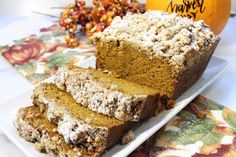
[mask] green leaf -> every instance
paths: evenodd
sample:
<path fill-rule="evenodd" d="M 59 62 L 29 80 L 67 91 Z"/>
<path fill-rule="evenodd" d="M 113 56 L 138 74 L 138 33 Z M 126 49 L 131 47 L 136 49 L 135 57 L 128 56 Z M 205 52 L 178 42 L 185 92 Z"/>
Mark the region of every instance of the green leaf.
<path fill-rule="evenodd" d="M 52 32 L 53 37 L 59 37 L 60 36 L 64 37 L 66 33 L 62 31 L 54 31 L 56 32 Z"/>
<path fill-rule="evenodd" d="M 236 129 L 236 113 L 231 110 L 227 108 L 224 108 L 224 109 L 222 114 L 225 121 L 234 129 Z"/>
<path fill-rule="evenodd" d="M 182 111 L 178 114 L 178 118 L 179 116 L 183 121 L 187 121 L 191 123 L 195 123 L 195 122 L 200 120 L 193 114 L 189 112 L 182 110 L 184 111 Z"/>
<path fill-rule="evenodd" d="M 155 141 L 155 145 L 161 147 L 166 147 L 168 144 L 168 147 L 173 147 L 176 145 L 173 145 L 173 141 L 177 138 L 175 137 L 178 136 L 178 132 L 172 130 L 168 130 L 166 131 L 161 131 L 157 139 L 159 139 Z"/>
<path fill-rule="evenodd" d="M 46 41 L 51 39 L 53 37 L 49 34 L 43 34 L 39 36 L 39 39 L 43 41 Z"/>
<path fill-rule="evenodd" d="M 207 104 L 207 105 L 210 111 L 211 110 L 223 110 L 224 107 L 220 105 L 219 105 L 216 103 L 209 101 Z"/>
<path fill-rule="evenodd" d="M 55 53 L 48 57 L 49 61 L 48 60 L 47 65 L 49 68 L 58 67 L 62 67 L 69 63 L 71 59 L 77 55 L 81 55 L 82 54 L 75 51 L 70 51 L 66 53 L 60 52 Z"/>
<path fill-rule="evenodd" d="M 205 144 L 209 145 L 210 144 L 220 143 L 221 140 L 223 136 L 223 134 L 217 133 L 212 130 L 217 126 L 216 122 L 211 119 L 207 118 L 203 120 L 198 119 L 195 115 L 190 113 L 191 112 L 183 111 L 178 115 L 182 119 L 184 120 L 179 127 L 180 129 L 176 138 L 173 142 L 175 143 L 173 144 L 180 144 L 185 145 L 194 143 L 197 141 L 201 141 Z"/>
<path fill-rule="evenodd" d="M 68 51 L 65 53 L 64 54 L 71 56 L 83 55 L 83 53 L 79 51 L 69 50 L 71 51 Z"/>
<path fill-rule="evenodd" d="M 27 78 L 27 79 L 34 84 L 38 83 L 50 77 L 51 76 L 46 74 L 40 73 L 34 73 L 25 77 Z"/>
<path fill-rule="evenodd" d="M 18 71 L 22 71 L 22 70 L 28 73 L 32 73 L 36 71 L 36 66 L 38 65 L 34 62 L 32 62 L 28 64 L 19 65 L 18 64 L 16 68 Z"/>
<path fill-rule="evenodd" d="M 206 97 L 199 97 L 196 101 L 196 103 L 204 106 L 208 106 L 206 107 L 210 110 L 222 110 L 225 108 L 223 106 L 216 103 L 210 100 L 205 98 Z"/>

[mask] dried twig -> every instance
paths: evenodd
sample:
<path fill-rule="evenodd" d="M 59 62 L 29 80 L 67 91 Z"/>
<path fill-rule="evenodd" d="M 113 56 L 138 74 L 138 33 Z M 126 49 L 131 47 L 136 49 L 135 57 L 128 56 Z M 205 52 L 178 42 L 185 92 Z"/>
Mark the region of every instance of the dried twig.
<path fill-rule="evenodd" d="M 39 15 L 43 15 L 55 18 L 61 18 L 58 16 L 52 15 L 45 13 L 34 11 L 32 11 L 32 13 L 39 14 Z"/>
<path fill-rule="evenodd" d="M 62 10 L 67 8 L 65 7 L 50 7 L 50 9 L 61 9 Z"/>

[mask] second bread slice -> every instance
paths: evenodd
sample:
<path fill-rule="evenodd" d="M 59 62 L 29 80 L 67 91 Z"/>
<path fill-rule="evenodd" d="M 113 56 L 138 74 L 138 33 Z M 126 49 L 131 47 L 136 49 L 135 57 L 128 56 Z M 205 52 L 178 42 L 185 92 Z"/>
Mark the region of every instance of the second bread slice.
<path fill-rule="evenodd" d="M 121 120 L 128 121 L 138 121 L 145 118 L 150 117 L 158 110 L 163 110 L 164 106 L 157 102 L 159 101 L 159 96 L 158 91 L 152 89 L 123 79 L 121 79 L 117 76 L 111 74 L 107 71 L 101 71 L 90 68 L 88 69 L 72 66 L 70 66 L 60 69 L 55 77 L 55 83 L 57 87 L 70 93 L 75 100 L 82 105 L 94 111 L 107 116 L 114 117 Z"/>
<path fill-rule="evenodd" d="M 66 143 L 72 143 L 76 144 L 83 145 L 93 151 L 102 152 L 106 149 L 119 142 L 122 137 L 122 135 L 128 131 L 133 124 L 130 122 L 125 122 L 96 113 L 81 105 L 76 102 L 70 95 L 56 87 L 54 84 L 41 84 L 35 88 L 33 96 L 33 103 L 39 107 L 41 112 L 44 113 L 48 120 L 54 123 L 58 126 L 58 131 L 65 139 Z"/>

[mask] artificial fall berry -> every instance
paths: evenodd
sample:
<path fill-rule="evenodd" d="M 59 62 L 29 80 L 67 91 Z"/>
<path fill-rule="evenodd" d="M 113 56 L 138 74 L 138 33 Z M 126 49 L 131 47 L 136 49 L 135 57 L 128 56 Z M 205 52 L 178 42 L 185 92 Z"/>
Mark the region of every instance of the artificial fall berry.
<path fill-rule="evenodd" d="M 106 21 L 108 19 L 107 15 L 102 15 L 101 19 L 102 21 Z"/>
<path fill-rule="evenodd" d="M 87 30 L 91 30 L 92 26 L 92 24 L 91 23 L 87 23 L 85 26 L 86 31 Z"/>
<path fill-rule="evenodd" d="M 112 20 L 111 16 L 110 19 L 109 17 L 107 21 L 109 25 L 111 24 Z"/>
<path fill-rule="evenodd" d="M 80 6 L 85 6 L 86 4 L 86 2 L 82 0 L 76 0 L 77 5 L 79 2 Z"/>
<path fill-rule="evenodd" d="M 68 42 L 70 41 L 70 36 L 68 35 L 65 36 L 65 41 Z"/>
<path fill-rule="evenodd" d="M 64 19 L 62 17 L 59 22 L 60 26 L 64 26 L 65 24 Z"/>
<path fill-rule="evenodd" d="M 77 25 L 81 25 L 84 29 L 83 29 L 86 33 L 88 37 L 91 37 L 94 33 L 102 31 L 111 24 L 114 17 L 117 16 L 123 16 L 127 13 L 129 12 L 138 13 L 144 13 L 144 9 L 140 4 L 135 1 L 137 0 L 93 0 L 93 6 L 90 8 L 85 7 L 86 5 L 85 0 L 75 0 L 75 2 L 76 3 L 67 5 L 67 6 L 61 15 L 61 18 L 59 22 L 60 26 L 61 26 L 69 33 L 65 38 L 66 43 L 71 46 L 77 46 L 79 43 L 78 39 L 75 34 L 77 30 Z"/>

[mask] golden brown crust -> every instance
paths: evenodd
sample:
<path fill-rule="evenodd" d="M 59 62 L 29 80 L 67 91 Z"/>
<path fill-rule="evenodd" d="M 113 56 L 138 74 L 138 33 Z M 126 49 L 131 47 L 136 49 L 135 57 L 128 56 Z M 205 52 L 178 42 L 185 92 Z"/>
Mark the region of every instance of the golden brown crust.
<path fill-rule="evenodd" d="M 66 67 L 61 69 L 60 69 L 55 77 L 55 83 L 57 87 L 70 93 L 77 102 L 93 111 L 107 116 L 116 118 L 120 120 L 127 121 L 135 121 L 152 116 L 158 107 L 158 103 L 159 95 L 157 91 L 153 89 L 122 79 L 114 77 L 114 76 L 95 69 L 87 69 L 76 67 Z"/>
<path fill-rule="evenodd" d="M 178 73 L 178 72 L 182 70 L 187 66 L 191 66 L 203 56 L 208 52 L 203 51 L 205 50 L 217 41 L 219 40 L 219 37 L 215 35 L 203 21 L 195 21 L 186 17 L 182 17 L 174 13 L 170 14 L 162 11 L 148 11 L 143 14 L 136 14 L 128 13 L 124 18 L 116 17 L 108 28 L 107 28 L 102 32 L 95 34 L 93 38 L 95 43 L 102 41 L 103 43 L 115 42 L 117 47 L 121 46 L 125 43 L 137 47 L 150 58 L 158 58 L 167 62 L 172 66 L 175 66 L 174 72 Z M 111 55 L 114 52 L 110 51 Z"/>
<path fill-rule="evenodd" d="M 95 113 L 77 103 L 72 99 L 70 95 L 62 91 L 53 84 L 40 84 L 34 91 L 33 99 L 33 103 L 40 108 L 41 112 L 45 114 L 46 118 L 56 125 L 59 132 L 64 138 L 67 143 L 79 144 L 84 146 L 90 150 L 100 152 L 104 152 L 108 148 L 120 141 L 122 134 L 129 130 L 133 123 L 129 122 L 124 122 L 119 120 Z"/>
<path fill-rule="evenodd" d="M 126 47 L 125 49 L 113 47 L 111 42 L 110 44 L 103 43 L 101 47 L 101 45 L 97 45 L 98 52 L 97 53 L 96 67 L 102 69 L 108 69 L 120 75 L 122 78 L 139 83 L 145 86 L 149 86 L 155 88 L 162 95 L 166 95 L 171 98 L 176 99 L 180 96 L 190 87 L 196 82 L 204 71 L 218 43 L 217 41 L 209 50 L 210 54 L 206 53 L 206 55 L 202 56 L 200 60 L 196 62 L 193 66 L 185 68 L 181 73 L 175 74 L 171 72 L 171 68 L 167 69 L 163 68 L 161 69 L 157 67 L 162 66 L 162 63 L 158 63 L 155 59 L 151 60 L 146 56 L 138 56 L 138 54 L 134 54 L 139 50 L 136 51 L 130 48 Z M 109 56 L 110 51 L 119 51 L 119 56 L 117 53 L 113 56 Z M 137 63 L 131 62 L 136 60 L 143 60 Z M 139 68 L 140 72 L 137 70 Z"/>
<path fill-rule="evenodd" d="M 175 86 L 174 91 L 173 97 L 176 98 L 177 98 L 180 96 L 189 88 L 197 81 L 205 70 L 213 53 L 215 49 L 218 44 L 219 41 L 212 45 L 212 47 L 209 47 L 208 52 L 205 54 L 210 53 L 210 55 L 208 55 L 202 56 L 200 60 L 193 65 L 193 66 L 186 69 L 178 76 Z"/>
<path fill-rule="evenodd" d="M 30 106 L 32 107 L 28 107 L 22 108 L 20 109 L 17 114 L 17 118 L 16 122 L 17 130 L 20 136 L 27 141 L 29 141 L 35 143 L 35 149 L 40 152 L 48 153 L 52 153 L 55 156 L 80 157 L 97 157 L 101 155 L 100 153 L 89 151 L 82 146 L 76 146 L 71 144 L 67 144 L 64 140 L 64 139 L 57 131 L 57 130 L 56 126 L 48 121 L 40 111 L 38 107 L 34 106 Z"/>
<path fill-rule="evenodd" d="M 167 13 L 155 11 L 153 12 L 150 11 L 142 15 L 129 15 L 121 19 L 118 18 L 113 24 L 104 31 L 95 35 L 94 40 L 96 44 L 97 52 L 96 68 L 101 69 L 107 69 L 121 76 L 121 78 L 147 86 L 154 88 L 162 95 L 166 95 L 171 98 L 176 99 L 197 81 L 205 69 L 211 56 L 219 41 L 219 37 L 213 34 L 207 26 L 201 21 L 195 22 L 189 19 L 183 18 L 173 14 L 169 16 Z M 122 25 L 129 25 L 130 27 L 123 31 Z M 151 41 L 154 35 L 159 41 Z M 138 31 L 137 33 L 133 33 L 131 28 Z M 141 25 L 145 25 L 145 29 L 140 27 Z M 132 25 L 136 25 L 134 29 Z M 156 32 L 152 30 L 156 30 L 157 34 L 154 33 Z M 150 45 L 146 46 L 148 42 Z M 140 21 L 146 21 L 141 23 Z M 162 49 L 163 45 L 165 48 Z M 128 32 L 129 29 L 131 33 Z"/>

